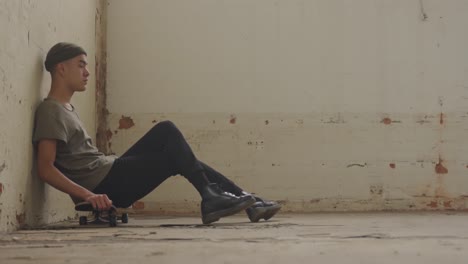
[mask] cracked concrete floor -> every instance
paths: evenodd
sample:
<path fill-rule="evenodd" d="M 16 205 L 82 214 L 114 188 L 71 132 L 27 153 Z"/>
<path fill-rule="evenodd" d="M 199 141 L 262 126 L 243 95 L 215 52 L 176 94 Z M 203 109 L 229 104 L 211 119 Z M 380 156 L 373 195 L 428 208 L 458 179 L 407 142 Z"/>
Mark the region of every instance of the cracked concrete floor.
<path fill-rule="evenodd" d="M 166 217 L 130 215 L 130 223 L 113 228 L 104 225 L 81 227 L 75 222 L 66 222 L 34 230 L 24 230 L 0 235 L 0 264 L 17 263 L 195 263 L 241 263 L 247 261 L 257 263 L 442 263 L 468 263 L 468 214 L 455 212 L 414 213 L 327 213 L 300 215 L 282 214 L 267 222 L 250 223 L 245 216 L 239 215 L 224 219 L 212 225 L 200 225 L 201 221 L 198 217 Z"/>

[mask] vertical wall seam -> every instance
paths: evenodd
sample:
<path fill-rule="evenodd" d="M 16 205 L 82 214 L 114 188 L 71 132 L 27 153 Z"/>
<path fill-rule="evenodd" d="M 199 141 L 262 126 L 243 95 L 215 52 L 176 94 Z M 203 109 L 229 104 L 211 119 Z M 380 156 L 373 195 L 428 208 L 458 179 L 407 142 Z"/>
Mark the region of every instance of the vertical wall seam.
<path fill-rule="evenodd" d="M 106 84 L 107 76 L 107 7 L 108 3 L 107 0 L 99 0 L 99 6 L 96 11 L 95 24 L 96 52 L 95 64 L 96 78 L 96 146 L 102 153 L 108 154 L 108 138 L 106 133 L 108 125 L 108 119 L 107 98 Z"/>

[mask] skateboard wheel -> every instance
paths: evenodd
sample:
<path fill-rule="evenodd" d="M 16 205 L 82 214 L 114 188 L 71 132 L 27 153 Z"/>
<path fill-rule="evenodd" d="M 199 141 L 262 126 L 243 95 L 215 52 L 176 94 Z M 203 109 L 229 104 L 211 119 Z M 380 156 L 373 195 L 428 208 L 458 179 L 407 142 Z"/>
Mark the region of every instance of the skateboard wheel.
<path fill-rule="evenodd" d="M 127 213 L 123 213 L 121 219 L 122 223 L 128 223 L 128 214 Z"/>
<path fill-rule="evenodd" d="M 82 225 L 87 225 L 87 217 L 85 216 L 80 216 L 79 220 L 79 224 Z"/>
<path fill-rule="evenodd" d="M 109 216 L 109 224 L 111 227 L 115 227 L 117 224 L 117 219 L 115 215 L 111 215 L 113 216 Z"/>

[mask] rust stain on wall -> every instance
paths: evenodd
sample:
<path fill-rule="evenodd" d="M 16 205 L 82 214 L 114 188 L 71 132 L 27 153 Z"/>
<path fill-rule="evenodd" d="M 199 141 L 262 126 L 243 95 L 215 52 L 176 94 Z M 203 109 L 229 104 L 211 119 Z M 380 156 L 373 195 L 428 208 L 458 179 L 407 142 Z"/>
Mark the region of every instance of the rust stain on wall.
<path fill-rule="evenodd" d="M 443 204 L 445 208 L 452 208 L 452 201 L 450 200 L 446 201 L 445 200 Z"/>
<path fill-rule="evenodd" d="M 145 208 L 145 206 L 144 202 L 140 201 L 135 201 L 137 202 L 133 203 L 132 207 L 134 208 L 132 209 L 140 210 Z"/>
<path fill-rule="evenodd" d="M 437 180 L 437 186 L 435 190 L 435 197 L 448 197 L 450 196 L 447 192 L 445 188 L 444 179 L 445 176 L 441 174 L 440 173 L 437 177 L 436 182 Z"/>
<path fill-rule="evenodd" d="M 436 173 L 438 174 L 437 177 L 437 186 L 435 190 L 435 196 L 438 197 L 446 197 L 450 196 L 445 189 L 444 178 L 446 177 L 443 175 L 448 173 L 448 169 L 443 165 L 443 160 L 440 156 L 439 158 L 439 162 L 436 164 L 435 169 Z"/>
<path fill-rule="evenodd" d="M 107 82 L 107 30 L 107 1 L 103 0 L 99 0 L 95 15 L 95 34 L 96 44 L 95 65 L 96 87 L 95 94 L 97 118 L 96 145 L 99 150 L 105 154 L 109 154 L 109 151 L 107 147 L 108 137 L 107 133 L 108 125 L 107 118 L 109 114 L 107 107 L 107 92 L 106 88 Z"/>
<path fill-rule="evenodd" d="M 428 204 L 426 205 L 429 207 L 433 208 L 437 208 L 438 206 L 438 205 L 437 201 L 433 201 Z"/>
<path fill-rule="evenodd" d="M 135 124 L 131 117 L 125 116 L 122 115 L 121 119 L 119 121 L 119 129 L 128 129 L 134 126 Z"/>
<path fill-rule="evenodd" d="M 435 169 L 436 173 L 439 174 L 446 174 L 448 173 L 448 169 L 443 165 L 443 161 L 440 157 L 439 159 L 439 162 L 436 164 Z"/>
<path fill-rule="evenodd" d="M 109 129 L 107 129 L 106 133 L 106 137 L 108 141 L 111 140 L 111 139 L 113 135 L 112 131 Z"/>
<path fill-rule="evenodd" d="M 395 163 L 390 163 L 389 166 L 390 168 L 395 169 L 396 167 Z"/>
<path fill-rule="evenodd" d="M 393 122 L 392 121 L 390 118 L 386 117 L 387 118 L 383 118 L 381 121 L 381 123 L 386 124 L 384 125 L 389 125 Z"/>
<path fill-rule="evenodd" d="M 443 125 L 444 124 L 444 120 L 445 116 L 443 113 L 440 113 L 440 120 L 439 121 L 440 125 Z"/>
<path fill-rule="evenodd" d="M 235 124 L 237 120 L 236 116 L 232 115 L 231 114 L 230 123 L 231 124 Z"/>

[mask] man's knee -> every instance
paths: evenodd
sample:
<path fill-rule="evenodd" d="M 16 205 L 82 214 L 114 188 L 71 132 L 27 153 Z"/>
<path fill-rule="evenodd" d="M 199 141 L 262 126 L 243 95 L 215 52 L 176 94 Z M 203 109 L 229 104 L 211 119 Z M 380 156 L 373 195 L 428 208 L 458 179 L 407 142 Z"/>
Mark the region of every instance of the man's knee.
<path fill-rule="evenodd" d="M 166 120 L 168 121 L 162 121 L 157 124 L 153 127 L 153 130 L 157 130 L 159 131 L 158 134 L 160 133 L 166 135 L 170 135 L 170 137 L 181 138 L 183 138 L 182 132 L 180 131 L 172 121 Z"/>
<path fill-rule="evenodd" d="M 164 121 L 158 122 L 155 126 L 155 127 L 167 129 L 172 129 L 176 128 L 176 126 L 172 121 L 166 120 Z"/>
<path fill-rule="evenodd" d="M 167 121 L 162 121 L 157 123 L 152 129 L 154 130 L 165 131 L 162 133 L 166 133 L 173 134 L 174 132 L 178 132 L 178 128 L 176 126 L 172 121 L 166 120 Z"/>

